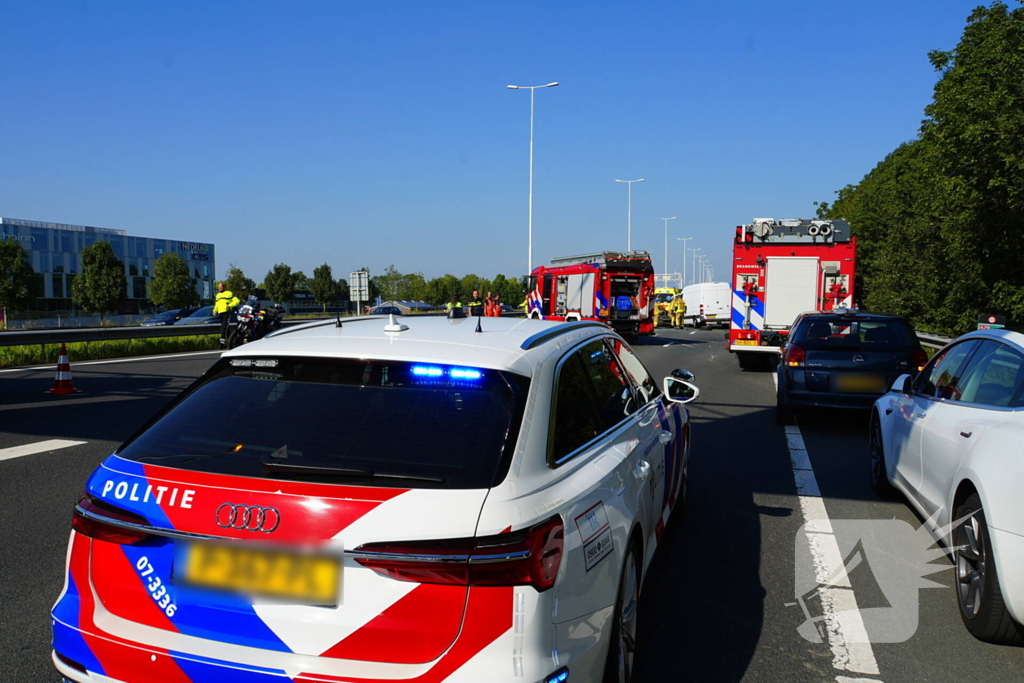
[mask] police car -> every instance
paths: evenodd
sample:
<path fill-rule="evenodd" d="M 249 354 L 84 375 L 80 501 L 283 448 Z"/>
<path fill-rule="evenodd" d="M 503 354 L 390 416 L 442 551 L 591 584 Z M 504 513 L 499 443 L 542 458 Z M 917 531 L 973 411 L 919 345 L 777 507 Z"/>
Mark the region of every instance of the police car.
<path fill-rule="evenodd" d="M 105 460 L 89 478 L 74 511 L 65 585 L 52 611 L 54 665 L 67 680 L 82 682 L 193 681 L 628 681 L 631 677 L 640 585 L 669 517 L 685 503 L 690 438 L 686 404 L 699 394 L 690 374 L 680 370 L 656 383 L 622 338 L 601 323 L 517 319 L 371 318 L 299 325 L 225 354 L 198 380 Z"/>

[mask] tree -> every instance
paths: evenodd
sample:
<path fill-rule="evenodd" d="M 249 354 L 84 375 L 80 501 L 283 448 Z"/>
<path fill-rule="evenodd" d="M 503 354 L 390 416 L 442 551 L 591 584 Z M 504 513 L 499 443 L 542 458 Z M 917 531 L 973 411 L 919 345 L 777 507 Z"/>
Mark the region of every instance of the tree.
<path fill-rule="evenodd" d="M 326 262 L 324 264 L 314 269 L 314 277 L 309 282 L 309 289 L 312 293 L 316 302 L 322 305 L 325 313 L 328 304 L 334 304 L 338 297 L 338 284 L 333 278 L 331 267 Z"/>
<path fill-rule="evenodd" d="M 291 270 L 290 266 L 283 264 L 275 264 L 271 271 L 268 272 L 264 279 L 264 284 L 268 297 L 273 301 L 279 303 L 283 303 L 288 301 L 292 298 L 295 287 L 295 277 Z"/>
<path fill-rule="evenodd" d="M 371 280 L 376 286 L 381 296 L 388 300 L 399 300 L 403 277 L 393 264 L 386 268 L 384 274 L 372 277 Z"/>
<path fill-rule="evenodd" d="M 225 282 L 225 288 L 231 292 L 242 301 L 246 300 L 253 292 L 257 287 L 255 282 L 251 279 L 245 276 L 242 270 L 234 264 L 231 264 L 227 271 Z"/>
<path fill-rule="evenodd" d="M 337 300 L 347 301 L 350 297 L 350 292 L 348 282 L 345 278 L 340 278 L 336 281 L 337 291 Z"/>
<path fill-rule="evenodd" d="M 98 241 L 81 251 L 82 272 L 76 277 L 72 287 L 72 300 L 75 305 L 85 310 L 99 314 L 102 323 L 104 313 L 118 308 L 125 298 L 127 291 L 127 284 L 123 262 L 117 258 L 110 243 L 103 241 Z"/>
<path fill-rule="evenodd" d="M 155 305 L 170 309 L 177 309 L 197 306 L 200 300 L 199 295 L 193 282 L 190 277 L 188 265 L 177 253 L 165 253 L 156 260 L 153 271 L 154 275 L 149 287 L 150 299 Z"/>
<path fill-rule="evenodd" d="M 293 275 L 295 279 L 294 285 L 296 290 L 300 290 L 309 291 L 311 284 L 311 280 L 306 276 L 304 272 L 300 270 L 301 271 L 295 271 Z"/>
<path fill-rule="evenodd" d="M 5 240 L 0 242 L 0 308 L 13 308 L 26 304 L 34 293 L 35 285 L 34 271 L 31 265 L 29 253 L 16 241 Z"/>

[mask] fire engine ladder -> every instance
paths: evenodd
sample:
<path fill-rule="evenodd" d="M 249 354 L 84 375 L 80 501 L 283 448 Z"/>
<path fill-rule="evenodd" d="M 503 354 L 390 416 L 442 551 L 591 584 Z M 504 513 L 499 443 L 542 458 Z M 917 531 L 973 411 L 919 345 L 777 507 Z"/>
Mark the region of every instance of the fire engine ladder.
<path fill-rule="evenodd" d="M 555 258 L 551 260 L 551 266 L 563 266 L 593 263 L 606 266 L 609 262 L 616 261 L 641 260 L 646 261 L 650 261 L 650 256 L 648 252 L 641 251 L 621 252 L 614 252 L 606 251 L 597 253 Z"/>

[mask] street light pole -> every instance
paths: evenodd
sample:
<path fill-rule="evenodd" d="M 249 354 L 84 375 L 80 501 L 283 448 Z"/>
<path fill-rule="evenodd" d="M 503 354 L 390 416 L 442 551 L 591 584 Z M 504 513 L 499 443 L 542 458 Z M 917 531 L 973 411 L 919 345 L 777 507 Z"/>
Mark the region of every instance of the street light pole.
<path fill-rule="evenodd" d="M 689 250 L 693 253 L 693 283 L 697 285 L 697 252 L 700 251 L 700 248 L 694 248 Z"/>
<path fill-rule="evenodd" d="M 628 200 L 627 223 L 627 252 L 631 250 L 631 184 L 637 182 L 642 182 L 646 179 L 642 178 L 641 179 L 631 180 L 620 180 L 616 179 L 615 182 L 627 183 L 628 189 Z"/>
<path fill-rule="evenodd" d="M 508 89 L 530 89 L 530 132 L 529 155 L 529 193 L 528 226 L 528 264 L 527 275 L 532 274 L 532 234 L 533 212 L 533 176 L 534 122 L 534 91 L 539 88 L 544 88 L 558 86 L 559 82 L 552 82 L 547 84 L 536 86 L 527 86 L 507 85 Z"/>
<path fill-rule="evenodd" d="M 679 241 L 684 241 L 683 258 L 683 277 L 682 284 L 685 289 L 686 283 L 686 266 L 687 258 L 685 242 L 694 238 L 688 237 L 686 238 L 675 238 Z"/>
<path fill-rule="evenodd" d="M 663 220 L 665 228 L 665 243 L 664 272 L 667 278 L 668 270 L 668 221 L 676 219 L 678 217 L 667 217 L 663 218 L 658 218 L 658 220 Z"/>

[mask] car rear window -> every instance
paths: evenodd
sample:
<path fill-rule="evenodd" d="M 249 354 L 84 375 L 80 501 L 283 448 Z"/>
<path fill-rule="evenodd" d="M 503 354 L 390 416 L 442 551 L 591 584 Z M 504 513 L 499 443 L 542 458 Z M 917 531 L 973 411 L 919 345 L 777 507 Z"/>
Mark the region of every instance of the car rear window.
<path fill-rule="evenodd" d="M 389 361 L 285 358 L 223 358 L 190 390 L 121 447 L 117 455 L 135 461 L 190 470 L 255 477 L 334 482 L 359 485 L 410 488 L 490 488 L 504 479 L 516 440 L 529 381 L 515 374 L 483 369 Z"/>
<path fill-rule="evenodd" d="M 815 316 L 806 318 L 799 323 L 792 337 L 792 342 L 810 350 L 841 349 L 863 351 L 898 349 L 910 349 L 917 346 L 916 338 L 905 322 L 900 319 L 868 319 L 846 318 L 838 316 Z"/>

